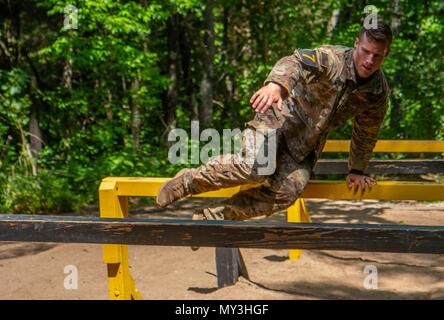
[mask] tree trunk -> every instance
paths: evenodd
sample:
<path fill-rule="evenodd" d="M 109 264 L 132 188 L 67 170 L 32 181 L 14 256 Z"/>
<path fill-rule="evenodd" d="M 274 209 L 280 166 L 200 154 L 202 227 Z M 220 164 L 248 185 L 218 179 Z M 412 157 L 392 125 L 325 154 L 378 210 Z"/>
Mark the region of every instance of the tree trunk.
<path fill-rule="evenodd" d="M 8 9 L 2 7 L 2 12 L 5 9 L 5 13 L 4 20 L 4 25 L 2 33 L 6 34 L 5 35 L 6 41 L 6 47 L 8 48 L 10 67 L 16 67 L 19 65 L 21 58 L 21 49 L 20 40 L 21 34 L 20 3 L 13 1 L 8 1 Z"/>
<path fill-rule="evenodd" d="M 30 153 L 32 157 L 37 158 L 42 149 L 42 133 L 39 124 L 39 110 L 43 102 L 38 95 L 34 95 L 39 89 L 41 90 L 43 86 L 38 72 L 35 66 L 26 51 L 24 49 L 26 58 L 29 64 L 32 71 L 30 90 L 31 100 L 30 112 L 29 117 L 30 149 Z M 37 166 L 35 162 L 35 172 L 37 172 Z"/>
<path fill-rule="evenodd" d="M 187 102 L 192 121 L 199 121 L 199 114 L 198 105 L 196 99 L 195 84 L 193 76 L 193 72 L 192 68 L 193 64 L 192 53 L 192 48 L 196 39 L 193 36 L 195 32 L 192 26 L 190 28 L 186 18 L 182 23 L 179 29 L 179 36 L 181 59 L 182 65 L 183 79 L 185 83 L 185 96 L 188 100 Z"/>
<path fill-rule="evenodd" d="M 105 107 L 107 119 L 109 120 L 113 120 L 113 116 L 112 103 L 113 97 L 110 89 L 108 87 L 107 92 L 107 103 L 105 103 L 104 107 Z"/>
<path fill-rule="evenodd" d="M 178 75 L 179 69 L 178 56 L 178 52 L 177 48 L 179 47 L 178 36 L 178 15 L 174 14 L 167 22 L 168 46 L 168 53 L 169 51 L 168 61 L 169 65 L 168 74 L 170 82 L 168 89 L 164 106 L 164 117 L 166 125 L 167 126 L 164 135 L 165 140 L 167 140 L 168 133 L 173 129 L 176 128 L 177 119 L 176 118 L 176 109 L 179 102 L 178 87 Z"/>
<path fill-rule="evenodd" d="M 64 63 L 63 74 L 63 84 L 66 89 L 71 90 L 72 88 L 72 76 L 73 72 L 72 67 L 72 62 L 70 58 L 67 58 Z"/>
<path fill-rule="evenodd" d="M 26 164 L 31 166 L 31 172 L 33 176 L 37 176 L 37 165 L 34 156 L 32 155 L 32 151 L 30 145 L 27 140 L 23 129 L 20 124 L 18 130 L 19 128 L 21 142 L 22 150 L 22 156 L 24 157 Z"/>
<path fill-rule="evenodd" d="M 42 136 L 38 120 L 38 113 L 37 108 L 35 104 L 31 104 L 30 117 L 30 121 L 29 125 L 30 135 L 30 143 L 31 147 L 32 155 L 36 157 L 40 152 L 42 149 Z"/>
<path fill-rule="evenodd" d="M 140 134 L 141 122 L 139 110 L 139 105 L 137 95 L 140 87 L 140 83 L 138 79 L 134 79 L 132 82 L 131 89 L 131 107 L 132 123 L 132 127 L 133 147 L 136 152 L 139 148 L 140 144 Z"/>
<path fill-rule="evenodd" d="M 400 124 L 402 117 L 401 106 L 401 102 L 399 96 L 399 90 L 394 82 L 392 85 L 390 98 L 391 102 L 391 108 L 389 124 L 391 129 L 400 134 L 401 134 Z M 392 0 L 390 5 L 391 9 L 391 17 L 390 26 L 392 30 L 394 36 L 399 35 L 400 20 L 401 12 L 400 14 L 399 0 Z M 403 138 L 402 136 L 398 138 Z"/>
<path fill-rule="evenodd" d="M 225 121 L 227 120 L 230 125 L 234 128 L 240 127 L 241 120 L 238 105 L 234 103 L 233 95 L 234 93 L 233 82 L 234 74 L 228 72 L 229 68 L 233 65 L 237 63 L 237 57 L 231 55 L 232 53 L 239 54 L 233 47 L 236 44 L 230 43 L 229 36 L 229 27 L 231 23 L 230 14 L 230 8 L 223 8 L 223 34 L 221 46 L 222 54 L 221 63 L 223 67 L 224 73 L 218 80 L 217 83 L 224 82 L 220 89 L 224 90 L 223 98 L 224 110 L 223 108 L 221 118 Z M 226 128 L 226 123 L 221 123 L 218 129 Z"/>
<path fill-rule="evenodd" d="M 401 13 L 399 4 L 399 0 L 392 0 L 391 3 L 391 21 L 390 26 L 394 36 L 396 36 L 399 34 L 399 30 L 401 22 L 400 17 L 401 17 Z"/>
<path fill-rule="evenodd" d="M 340 14 L 340 9 L 334 9 L 330 18 L 327 28 L 327 37 L 330 38 L 332 37 L 334 29 L 335 29 L 338 23 Z"/>
<path fill-rule="evenodd" d="M 203 129 L 210 127 L 212 123 L 213 109 L 213 87 L 214 67 L 213 63 L 215 47 L 214 46 L 215 35 L 214 30 L 213 0 L 208 0 L 204 12 L 204 29 L 205 33 L 204 37 L 203 60 L 203 73 L 200 88 L 201 102 L 199 112 L 200 127 Z"/>
<path fill-rule="evenodd" d="M 66 60 L 64 61 L 63 70 L 63 83 L 64 87 L 70 91 L 72 90 L 72 84 L 73 70 L 72 59 L 73 53 L 73 49 L 70 47 L 67 51 L 66 56 Z M 68 32 L 69 36 L 73 36 L 73 30 L 69 30 Z"/>

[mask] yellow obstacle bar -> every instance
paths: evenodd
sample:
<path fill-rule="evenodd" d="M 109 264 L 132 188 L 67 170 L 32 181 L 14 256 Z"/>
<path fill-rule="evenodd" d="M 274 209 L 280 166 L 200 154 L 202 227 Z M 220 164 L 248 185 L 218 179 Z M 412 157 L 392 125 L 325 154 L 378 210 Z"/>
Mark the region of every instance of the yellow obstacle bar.
<path fill-rule="evenodd" d="M 404 152 L 408 153 L 417 152 L 438 152 L 436 153 L 444 152 L 444 141 L 418 140 L 378 140 L 373 151 L 374 152 Z M 326 144 L 322 152 L 349 152 L 350 146 L 350 140 L 327 140 Z"/>
<path fill-rule="evenodd" d="M 303 198 L 310 198 L 344 200 L 357 200 L 366 199 L 389 200 L 423 200 L 427 201 L 444 200 L 444 184 L 434 183 L 413 182 L 399 181 L 380 181 L 373 187 L 371 191 L 366 191 L 364 195 L 359 194 L 361 193 L 354 194 L 353 190 L 348 190 L 345 181 L 321 181 L 315 180 L 310 182 L 300 197 Z M 104 179 L 102 183 L 109 182 L 116 182 L 116 194 L 120 196 L 147 196 L 152 197 L 156 196 L 161 185 L 171 178 L 160 178 L 120 177 L 110 177 Z M 230 197 L 240 191 L 241 187 L 233 187 L 196 195 L 196 197 Z"/>

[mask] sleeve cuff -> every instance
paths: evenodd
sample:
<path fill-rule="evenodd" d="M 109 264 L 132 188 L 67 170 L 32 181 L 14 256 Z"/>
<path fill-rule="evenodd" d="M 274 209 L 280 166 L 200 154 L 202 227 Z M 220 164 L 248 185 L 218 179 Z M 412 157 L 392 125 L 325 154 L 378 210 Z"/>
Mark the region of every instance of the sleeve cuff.
<path fill-rule="evenodd" d="M 282 92 L 285 93 L 283 94 L 288 96 L 290 93 L 290 84 L 288 83 L 282 79 L 271 77 L 269 77 L 264 81 L 264 85 L 266 85 L 271 82 L 275 83 L 281 86 L 286 92 Z"/>

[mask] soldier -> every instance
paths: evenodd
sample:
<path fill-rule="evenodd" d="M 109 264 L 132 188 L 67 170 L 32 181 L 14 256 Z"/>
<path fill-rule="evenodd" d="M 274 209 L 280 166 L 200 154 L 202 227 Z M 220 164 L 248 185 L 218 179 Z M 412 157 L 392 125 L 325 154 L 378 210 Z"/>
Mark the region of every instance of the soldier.
<path fill-rule="evenodd" d="M 245 130 L 242 137 L 242 153 L 218 156 L 211 159 L 207 164 L 195 169 L 183 169 L 171 180 L 162 186 L 156 200 L 157 206 L 164 207 L 185 196 L 245 184 L 255 184 L 255 187 L 241 191 L 229 198 L 197 211 L 192 219 L 210 219 L 243 220 L 259 216 L 267 216 L 291 206 L 303 191 L 308 182 L 316 162 L 325 144 L 328 133 L 345 123 L 348 119 L 353 118 L 353 130 L 348 164 L 350 173 L 345 180 L 349 188 L 355 187 L 355 191 L 369 189 L 377 182 L 364 174 L 377 139 L 378 133 L 387 109 L 388 84 L 381 68 L 384 58 L 388 55 L 393 33 L 385 22 L 378 22 L 377 27 L 369 30 L 363 27 L 352 48 L 340 46 L 326 45 L 313 49 L 296 49 L 294 53 L 279 60 L 265 81 L 264 86 L 253 95 L 250 101 L 256 112 L 255 118 L 245 125 L 250 130 Z M 258 163 L 246 161 L 242 156 L 255 146 L 257 133 L 273 130 L 277 142 L 276 169 L 272 174 L 260 174 Z"/>

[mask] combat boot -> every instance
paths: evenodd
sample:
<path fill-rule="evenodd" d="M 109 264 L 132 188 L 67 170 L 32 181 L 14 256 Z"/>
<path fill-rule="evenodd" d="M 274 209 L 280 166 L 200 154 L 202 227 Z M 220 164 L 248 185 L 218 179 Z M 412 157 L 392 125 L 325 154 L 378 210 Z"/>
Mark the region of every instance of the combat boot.
<path fill-rule="evenodd" d="M 208 208 L 200 209 L 195 212 L 192 217 L 192 220 L 224 220 L 224 216 L 223 211 L 224 207 L 218 207 L 214 208 Z M 197 251 L 201 247 L 197 246 L 191 246 L 192 251 Z"/>
<path fill-rule="evenodd" d="M 172 203 L 177 200 L 182 198 L 190 194 L 188 186 L 187 188 L 189 180 L 191 176 L 191 169 L 185 168 L 178 172 L 174 178 L 162 185 L 160 189 L 156 198 L 156 204 L 160 207 L 164 207 Z"/>

